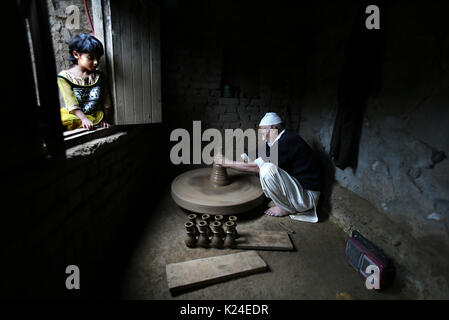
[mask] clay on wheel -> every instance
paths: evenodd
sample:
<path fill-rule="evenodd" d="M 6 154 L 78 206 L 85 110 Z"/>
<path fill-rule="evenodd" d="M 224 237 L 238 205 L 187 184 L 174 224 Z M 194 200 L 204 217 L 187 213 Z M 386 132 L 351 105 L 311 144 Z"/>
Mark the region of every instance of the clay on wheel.
<path fill-rule="evenodd" d="M 206 213 L 216 215 L 232 215 L 248 211 L 260 205 L 264 200 L 264 194 L 261 188 L 259 179 L 257 176 L 240 172 L 232 169 L 227 169 L 227 185 L 220 185 L 213 182 L 218 179 L 212 178 L 216 173 L 210 168 L 202 168 L 185 172 L 174 179 L 171 186 L 171 191 L 174 201 L 181 207 L 187 210 L 199 213 Z"/>

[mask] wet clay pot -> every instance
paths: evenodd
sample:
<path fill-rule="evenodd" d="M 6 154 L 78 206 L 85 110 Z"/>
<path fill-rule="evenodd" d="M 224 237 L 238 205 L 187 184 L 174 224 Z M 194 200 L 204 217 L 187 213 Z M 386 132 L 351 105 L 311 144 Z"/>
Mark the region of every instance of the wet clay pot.
<path fill-rule="evenodd" d="M 227 221 L 225 224 L 226 230 L 227 235 L 229 233 L 235 240 L 237 237 L 237 233 L 235 225 L 235 223 L 231 221 Z"/>
<path fill-rule="evenodd" d="M 237 231 L 237 216 L 229 216 L 228 220 L 233 222 L 235 226 L 234 229 L 235 229 L 235 233 L 234 235 L 236 239 L 240 237 L 240 236 Z"/>
<path fill-rule="evenodd" d="M 237 227 L 237 216 L 230 216 L 229 215 L 228 220 L 234 222 L 234 223 Z"/>
<path fill-rule="evenodd" d="M 189 221 L 184 224 L 184 225 L 186 229 L 187 232 L 191 232 L 193 233 L 195 228 L 195 224 L 193 222 Z"/>
<path fill-rule="evenodd" d="M 191 222 L 190 221 L 185 223 L 186 232 L 186 236 L 184 241 L 186 245 L 186 246 L 191 248 L 196 247 L 196 242 L 197 242 L 194 230 L 197 230 L 195 225 Z"/>
<path fill-rule="evenodd" d="M 225 233 L 223 227 L 222 228 L 222 223 L 219 221 L 214 221 L 210 226 L 212 230 L 213 233 L 218 233 L 221 238 L 223 238 L 225 237 Z"/>
<path fill-rule="evenodd" d="M 205 231 L 200 231 L 200 234 L 197 243 L 197 245 L 204 248 L 208 248 L 209 246 L 210 241 L 208 236 L 207 236 Z"/>
<path fill-rule="evenodd" d="M 184 241 L 187 247 L 193 248 L 196 247 L 197 242 L 196 238 L 193 233 L 194 232 L 187 232 L 187 234 Z"/>
<path fill-rule="evenodd" d="M 209 224 L 211 220 L 211 218 L 209 214 L 204 214 L 201 216 L 202 220 L 203 220 L 207 222 Z"/>
<path fill-rule="evenodd" d="M 189 214 L 188 216 L 188 220 L 195 224 L 196 224 L 197 216 L 196 214 Z"/>
<path fill-rule="evenodd" d="M 222 167 L 221 165 L 215 164 L 214 163 L 209 179 L 211 185 L 215 187 L 218 187 L 227 185 L 231 182 L 227 174 L 226 168 Z"/>
<path fill-rule="evenodd" d="M 200 233 L 202 232 L 204 233 L 206 237 L 210 237 L 212 234 L 212 232 L 207 222 L 203 220 L 200 220 L 197 225 Z"/>
<path fill-rule="evenodd" d="M 215 215 L 214 217 L 215 221 L 218 221 L 222 223 L 224 222 L 223 219 L 224 221 L 224 216 L 222 215 Z"/>
<path fill-rule="evenodd" d="M 231 231 L 230 233 L 230 231 L 227 230 L 226 233 L 226 237 L 224 241 L 224 247 L 227 248 L 234 248 L 236 247 L 236 243 Z"/>
<path fill-rule="evenodd" d="M 193 228 L 193 232 L 195 236 L 195 237 L 199 236 L 199 234 L 198 230 L 196 226 L 197 216 L 196 214 L 192 214 L 188 215 L 188 217 L 189 221 L 193 224 L 192 230 Z"/>
<path fill-rule="evenodd" d="M 213 231 L 213 234 L 212 239 L 210 245 L 212 247 L 220 249 L 223 248 L 223 244 L 224 244 L 222 236 L 220 232 L 218 231 Z"/>

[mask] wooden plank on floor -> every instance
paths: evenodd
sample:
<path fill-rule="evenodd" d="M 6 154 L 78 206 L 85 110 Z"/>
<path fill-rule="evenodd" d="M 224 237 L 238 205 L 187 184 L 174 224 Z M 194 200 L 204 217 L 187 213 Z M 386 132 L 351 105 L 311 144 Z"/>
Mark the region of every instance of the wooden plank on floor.
<path fill-rule="evenodd" d="M 236 238 L 237 245 L 237 249 L 265 250 L 283 250 L 288 251 L 294 249 L 293 245 L 287 232 L 283 231 L 252 230 L 250 231 L 241 230 L 237 230 L 240 236 L 237 240 Z"/>
<path fill-rule="evenodd" d="M 192 260 L 184 262 L 168 264 L 166 266 L 166 272 L 169 290 L 173 293 L 215 283 L 239 276 L 251 274 L 269 269 L 267 265 L 255 251 L 246 251 L 232 254 Z"/>

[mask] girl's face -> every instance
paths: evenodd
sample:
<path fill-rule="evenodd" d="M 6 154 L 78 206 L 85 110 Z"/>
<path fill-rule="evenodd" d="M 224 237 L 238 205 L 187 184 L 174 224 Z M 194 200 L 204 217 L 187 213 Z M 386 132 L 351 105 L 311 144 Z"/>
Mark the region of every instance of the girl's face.
<path fill-rule="evenodd" d="M 78 53 L 77 51 L 73 51 L 74 58 L 75 57 L 78 61 L 78 65 L 83 71 L 86 70 L 93 72 L 98 68 L 99 62 L 99 58 L 95 57 L 93 54 L 87 53 Z"/>

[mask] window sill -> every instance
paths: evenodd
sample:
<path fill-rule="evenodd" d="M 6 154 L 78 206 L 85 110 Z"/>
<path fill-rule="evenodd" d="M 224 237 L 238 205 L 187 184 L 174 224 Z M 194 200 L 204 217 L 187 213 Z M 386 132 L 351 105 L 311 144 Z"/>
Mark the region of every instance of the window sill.
<path fill-rule="evenodd" d="M 82 128 L 63 132 L 64 138 L 64 142 L 66 149 L 71 148 L 77 145 L 85 143 L 91 140 L 101 138 L 116 133 L 118 130 L 118 126 L 112 126 L 108 128 L 96 128 L 93 130 L 89 130 Z"/>
<path fill-rule="evenodd" d="M 123 129 L 118 126 L 113 126 L 109 128 L 99 128 L 91 131 L 84 129 L 80 129 L 76 132 L 72 132 L 68 135 L 65 135 L 64 140 L 66 148 L 66 158 L 70 159 L 78 157 L 82 157 L 91 155 L 95 153 L 97 149 L 106 144 L 114 143 L 120 138 L 128 134 Z"/>

